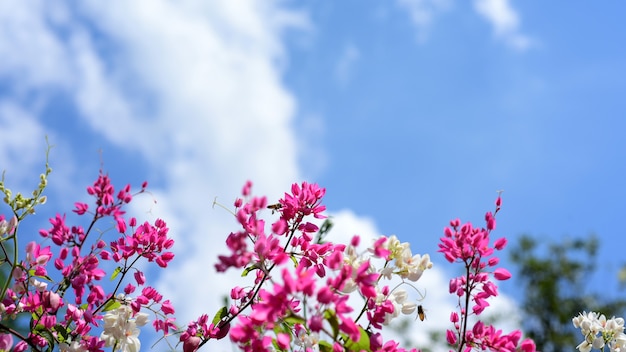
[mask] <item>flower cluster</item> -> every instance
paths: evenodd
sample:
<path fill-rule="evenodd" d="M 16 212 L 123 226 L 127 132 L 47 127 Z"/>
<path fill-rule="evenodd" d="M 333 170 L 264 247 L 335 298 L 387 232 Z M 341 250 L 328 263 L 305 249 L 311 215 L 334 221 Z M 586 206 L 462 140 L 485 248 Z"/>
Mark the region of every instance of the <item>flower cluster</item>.
<path fill-rule="evenodd" d="M 626 334 L 624 334 L 624 318 L 613 318 L 607 320 L 604 314 L 593 312 L 583 312 L 572 319 L 574 327 L 580 329 L 584 339 L 576 348 L 582 352 L 588 352 L 594 349 L 602 350 L 607 346 L 611 352 L 615 352 L 626 351 Z"/>
<path fill-rule="evenodd" d="M 497 285 L 491 280 L 490 273 L 497 280 L 507 280 L 512 276 L 505 268 L 498 268 L 490 272 L 499 262 L 499 258 L 493 255 L 496 250 L 502 250 L 506 245 L 506 238 L 497 239 L 492 247 L 490 243 L 490 233 L 496 226 L 495 214 L 500 210 L 502 198 L 498 197 L 496 201 L 496 209 L 494 213 L 487 212 L 485 216 L 486 227 L 482 228 L 474 227 L 471 223 L 461 224 L 459 219 L 452 220 L 449 227 L 444 228 L 444 235 L 441 239 L 439 252 L 442 252 L 447 260 L 452 263 L 458 262 L 463 264 L 465 268 L 464 275 L 451 279 L 448 292 L 457 296 L 460 313 L 454 312 L 450 315 L 450 320 L 454 325 L 454 330 L 447 330 L 446 337 L 450 345 L 456 346 L 458 351 L 473 348 L 488 349 L 494 351 L 511 351 L 520 350 L 526 352 L 535 352 L 535 346 L 531 339 L 520 341 L 522 335 L 521 330 L 506 334 L 492 326 L 485 325 L 482 321 L 478 320 L 471 329 L 467 329 L 470 315 L 479 316 L 489 305 L 488 298 L 498 296 Z"/>
<path fill-rule="evenodd" d="M 167 234 L 167 226 L 163 220 L 158 220 L 153 224 L 146 222 L 137 227 L 135 218 L 126 219 L 124 208 L 134 198 L 129 184 L 116 193 L 107 174 L 100 173 L 93 185 L 87 188 L 87 193 L 94 198 L 95 208 L 92 212 L 88 203 L 76 203 L 73 211 L 79 218 L 88 217 L 88 227 L 68 224 L 66 215 L 58 214 L 50 220 L 51 227 L 39 232 L 47 246 L 32 241 L 23 248 L 25 254 L 20 260 L 18 236 L 19 222 L 34 211 L 34 206 L 44 203 L 43 189 L 47 183 L 46 178 L 51 169 L 47 167 L 39 186 L 33 193 L 33 198 L 27 198 L 19 194 L 14 197 L 2 183 L 0 189 L 5 195 L 5 202 L 10 205 L 15 215 L 8 221 L 0 217 L 0 245 L 5 254 L 7 241 L 12 241 L 14 256 L 1 258 L 12 267 L 10 275 L 4 280 L 0 297 L 0 330 L 11 334 L 0 336 L 0 345 L 10 346 L 4 350 L 23 351 L 29 348 L 33 351 L 53 350 L 56 346 L 63 351 L 102 351 L 105 346 L 121 351 L 138 351 L 140 346 L 137 327 L 145 325 L 148 319 L 145 310 L 155 313 L 154 329 L 168 335 L 174 328 L 171 304 L 152 288 L 146 285 L 145 275 L 137 266 L 140 260 L 153 261 L 164 269 L 174 256 L 168 249 L 174 244 Z M 30 331 L 15 330 L 3 322 L 28 315 Z M 117 239 L 107 243 L 97 223 L 108 227 L 106 218 L 117 231 Z M 110 276 L 114 286 L 108 293 L 103 281 L 106 276 Z M 138 286 L 143 288 L 140 295 L 130 298 Z M 114 271 L 107 273 L 106 266 L 115 266 Z M 139 193 L 144 193 L 148 184 L 144 183 Z M 18 341 L 14 345 L 14 336 Z"/>
<path fill-rule="evenodd" d="M 322 201 L 326 189 L 306 182 L 292 185 L 291 190 L 275 203 L 269 205 L 266 198 L 251 196 L 252 182 L 244 184 L 241 198 L 235 200 L 233 213 L 240 230 L 227 235 L 226 242 L 229 253 L 219 256 L 215 269 L 219 273 L 234 269 L 250 280 L 248 286 L 231 288 L 230 303 L 211 318 L 205 313 L 181 330 L 176 326 L 173 304 L 148 284 L 140 262 L 155 263 L 158 268 L 167 269 L 174 256 L 166 222 L 160 219 L 153 222 L 142 222 L 126 217 L 125 207 L 137 194 L 146 192 L 147 182 L 134 194 L 129 184 L 117 191 L 108 176 L 101 172 L 86 192 L 93 198 L 93 205 L 82 202 L 75 203 L 74 216 L 84 221 L 71 224 L 64 213 L 50 218 L 50 228 L 39 231 L 42 243 L 32 242 L 21 248 L 17 238 L 20 222 L 47 200 L 43 194 L 51 168 L 47 166 L 31 199 L 20 194 L 14 195 L 0 180 L 0 191 L 13 212 L 9 219 L 0 214 L 0 260 L 11 268 L 8 276 L 0 281 L 0 351 L 102 351 L 109 347 L 112 351 L 135 352 L 140 350 L 139 329 L 149 324 L 149 311 L 155 316 L 151 326 L 166 337 L 176 333 L 184 352 L 195 352 L 211 340 L 228 337 L 242 351 L 404 351 L 396 341 L 384 341 L 382 329 L 401 315 L 415 315 L 423 320 L 425 315 L 418 301 L 425 297 L 416 284 L 433 265 L 428 254 L 413 254 L 409 244 L 393 236 L 383 236 L 363 245 L 360 236 L 354 236 L 348 244 L 338 244 L 325 240 L 329 222 L 317 226 L 326 218 Z M 489 305 L 488 300 L 499 294 L 494 280 L 506 280 L 512 275 L 503 268 L 496 268 L 499 261 L 493 254 L 507 245 L 504 237 L 490 244 L 490 236 L 501 201 L 498 197 L 494 214 L 486 213 L 486 228 L 477 228 L 454 219 L 444 233 L 439 249 L 449 262 L 464 264 L 465 274 L 450 281 L 450 292 L 458 297 L 460 310 L 449 317 L 455 328 L 447 331 L 447 342 L 459 351 L 479 350 L 535 352 L 535 345 L 518 331 L 507 334 L 478 320 L 469 327 L 469 316 L 479 316 Z M 586 341 L 577 347 L 583 352 L 607 346 L 613 351 L 624 350 L 623 319 L 607 319 L 590 312 L 574 319 L 575 326 L 580 327 Z M 22 317 L 29 319 L 28 330 L 22 331 L 6 323 Z M 421 298 L 412 301 L 407 288 L 414 289 Z M 103 284 L 105 277 L 111 278 L 112 285 Z"/>
<path fill-rule="evenodd" d="M 121 305 L 120 307 L 107 312 L 104 317 L 104 330 L 100 336 L 105 343 L 105 346 L 113 347 L 113 351 L 118 351 L 138 352 L 141 345 L 138 336 L 140 332 L 138 328 L 145 325 L 148 321 L 148 315 L 145 313 L 140 313 L 134 314 L 133 309 L 126 305 Z"/>
<path fill-rule="evenodd" d="M 185 352 L 195 351 L 210 339 L 224 337 L 227 330 L 232 341 L 245 351 L 284 350 L 302 348 L 328 351 L 369 350 L 402 351 L 394 341 L 383 341 L 381 329 L 401 313 L 414 314 L 418 304 L 408 301 L 408 294 L 397 285 L 393 289 L 383 283 L 395 276 L 402 282 L 406 280 L 416 282 L 425 270 L 432 267 L 429 256 L 413 255 L 407 243 L 400 243 L 396 237 L 381 237 L 360 253 L 358 250 L 360 238 L 356 235 L 348 246 L 323 241 L 319 227 L 310 219 L 324 219 L 324 206 L 320 202 L 326 190 L 312 183 L 294 184 L 289 192 L 275 204 L 269 205 L 264 197 L 251 197 L 251 182 L 244 186 L 242 193 L 245 198 L 235 200 L 235 216 L 242 230 L 230 234 L 226 241 L 231 254 L 220 256 L 215 270 L 222 272 L 230 268 L 242 269 L 244 276 L 255 274 L 249 287 L 235 287 L 231 292 L 232 305 L 222 309 L 209 325 L 206 314 L 191 323 L 181 337 Z M 267 230 L 260 213 L 268 209 L 280 213 Z M 351 296 L 359 297 L 364 304 L 358 311 L 347 302 Z"/>

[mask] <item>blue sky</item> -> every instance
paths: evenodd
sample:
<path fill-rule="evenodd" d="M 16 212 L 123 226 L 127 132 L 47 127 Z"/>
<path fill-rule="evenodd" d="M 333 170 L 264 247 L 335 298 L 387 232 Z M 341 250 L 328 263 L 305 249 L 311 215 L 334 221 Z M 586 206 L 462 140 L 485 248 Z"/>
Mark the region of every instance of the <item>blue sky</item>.
<path fill-rule="evenodd" d="M 203 278 L 220 249 L 213 246 L 235 226 L 227 213 L 210 208 L 215 197 L 229 205 L 247 178 L 255 181 L 255 190 L 277 199 L 292 181 L 309 180 L 327 188 L 326 204 L 337 220 L 337 236 L 394 234 L 411 243 L 415 253 L 430 253 L 440 271 L 423 280 L 429 291 L 430 325 L 447 320 L 449 305 L 437 296 L 437 286 L 446 283 L 451 270 L 435 251 L 443 228 L 452 217 L 479 223 L 485 211 L 492 210 L 497 190 L 503 190 L 504 203 L 496 234 L 513 238 L 524 232 L 553 239 L 597 233 L 601 240 L 601 283 L 612 282 L 622 261 L 625 184 L 626 79 L 625 6 L 617 1 L 598 4 L 529 1 L 479 0 L 465 2 L 448 0 L 252 2 L 218 1 L 208 4 L 201 1 L 20 2 L 7 0 L 0 3 L 0 169 L 6 170 L 8 183 L 27 191 L 41 169 L 46 134 L 55 147 L 51 155 L 50 205 L 31 226 L 46 227 L 45 217 L 83 197 L 83 188 L 94 179 L 101 162 L 119 186 L 149 180 L 157 205 L 146 198 L 132 209 L 139 215 L 166 218 L 177 240 L 177 269 L 159 278 L 161 287 L 181 304 L 181 315 L 192 319 L 200 309 L 216 310 L 220 294 L 201 290 L 216 287 L 213 278 Z"/>

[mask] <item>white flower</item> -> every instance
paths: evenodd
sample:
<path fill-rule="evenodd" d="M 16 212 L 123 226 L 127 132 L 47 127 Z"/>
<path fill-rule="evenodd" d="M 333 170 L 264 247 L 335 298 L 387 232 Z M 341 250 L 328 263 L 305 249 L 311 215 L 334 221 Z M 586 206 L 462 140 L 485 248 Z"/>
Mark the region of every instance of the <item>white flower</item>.
<path fill-rule="evenodd" d="M 613 351 L 617 352 L 626 351 L 626 336 L 623 332 L 618 334 L 615 338 L 613 342 L 609 343 L 610 350 Z"/>
<path fill-rule="evenodd" d="M 0 236 L 4 236 L 6 234 L 11 232 L 16 225 L 17 223 L 17 219 L 14 215 L 8 222 L 5 218 L 1 221 L 0 222 Z"/>
<path fill-rule="evenodd" d="M 139 313 L 134 317 L 132 317 L 132 310 L 128 305 L 123 305 L 118 308 L 107 312 L 103 319 L 105 323 L 104 330 L 100 337 L 104 340 L 107 347 L 114 347 L 114 351 L 131 352 L 139 352 L 141 344 L 138 336 L 140 332 L 137 326 L 144 326 L 147 322 L 147 315 L 144 313 Z"/>
<path fill-rule="evenodd" d="M 417 304 L 413 302 L 404 302 L 401 309 L 402 313 L 406 315 L 410 315 L 414 313 L 415 312 L 417 308 Z"/>
<path fill-rule="evenodd" d="M 59 344 L 59 350 L 62 352 L 85 352 L 88 350 L 84 347 L 77 341 L 68 340 L 68 341 Z"/>
<path fill-rule="evenodd" d="M 298 335 L 294 342 L 297 346 L 304 347 L 306 350 L 311 349 L 316 352 L 319 351 L 319 343 L 320 339 L 318 334 L 314 332 L 307 334 L 305 330 L 298 331 Z"/>
<path fill-rule="evenodd" d="M 626 336 L 623 332 L 624 328 L 624 318 L 613 318 L 607 320 L 605 315 L 594 312 L 583 312 L 572 319 L 573 325 L 577 328 L 581 328 L 581 333 L 584 337 L 584 341 L 576 347 L 582 352 L 589 352 L 592 348 L 597 349 L 602 349 L 607 345 L 612 352 L 620 352 L 626 350 Z"/>

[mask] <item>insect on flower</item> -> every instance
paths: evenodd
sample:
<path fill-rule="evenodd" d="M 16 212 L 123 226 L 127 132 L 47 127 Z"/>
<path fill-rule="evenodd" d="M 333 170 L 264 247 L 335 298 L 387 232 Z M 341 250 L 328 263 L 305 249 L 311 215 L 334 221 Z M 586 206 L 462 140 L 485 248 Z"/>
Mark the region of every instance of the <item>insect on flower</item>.
<path fill-rule="evenodd" d="M 418 305 L 417 312 L 419 317 L 421 321 L 424 321 L 426 318 L 426 316 L 423 308 L 422 305 Z"/>
<path fill-rule="evenodd" d="M 274 214 L 274 212 L 280 210 L 282 208 L 282 204 L 280 203 L 275 203 L 277 204 L 272 204 L 267 206 L 267 208 L 272 210 L 272 214 Z"/>

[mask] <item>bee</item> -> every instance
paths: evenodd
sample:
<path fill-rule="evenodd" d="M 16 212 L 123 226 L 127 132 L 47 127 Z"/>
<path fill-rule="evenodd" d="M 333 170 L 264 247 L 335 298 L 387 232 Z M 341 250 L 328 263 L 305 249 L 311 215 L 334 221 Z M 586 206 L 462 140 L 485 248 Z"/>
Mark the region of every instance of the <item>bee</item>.
<path fill-rule="evenodd" d="M 418 313 L 418 315 L 421 321 L 424 321 L 426 318 L 426 314 L 425 316 L 424 310 L 422 306 L 423 305 L 418 305 L 417 311 Z"/>
<path fill-rule="evenodd" d="M 272 204 L 267 206 L 267 208 L 272 210 L 272 214 L 274 214 L 274 212 L 279 210 L 283 207 L 281 203 L 275 203 L 277 204 Z"/>

